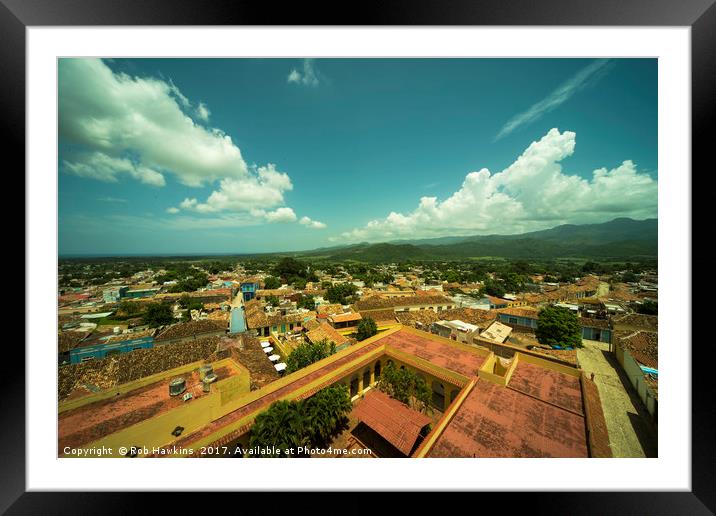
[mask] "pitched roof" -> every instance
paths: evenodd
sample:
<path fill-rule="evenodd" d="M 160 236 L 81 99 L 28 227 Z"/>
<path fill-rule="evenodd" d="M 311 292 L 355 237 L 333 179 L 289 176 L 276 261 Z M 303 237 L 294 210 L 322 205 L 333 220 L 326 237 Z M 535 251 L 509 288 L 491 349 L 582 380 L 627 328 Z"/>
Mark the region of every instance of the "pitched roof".
<path fill-rule="evenodd" d="M 383 310 L 377 310 L 369 312 L 365 317 L 369 317 L 376 322 L 389 322 L 396 323 L 396 313 L 391 309 L 385 309 Z"/>
<path fill-rule="evenodd" d="M 343 336 L 327 323 L 319 323 L 318 327 L 311 330 L 306 333 L 308 340 L 314 344 L 324 339 L 328 341 L 336 344 L 336 346 L 340 346 L 350 341 L 348 338 Z"/>
<path fill-rule="evenodd" d="M 402 403 L 390 397 L 381 391 L 375 389 L 368 392 L 362 401 L 361 400 L 352 412 L 355 416 L 403 453 L 409 456 L 422 428 L 431 423 L 431 419 L 427 416 L 410 408 Z"/>
<path fill-rule="evenodd" d="M 428 325 L 439 320 L 447 319 L 450 320 L 460 320 L 467 323 L 476 325 L 480 327 L 484 327 L 485 323 L 496 319 L 496 311 L 470 308 L 457 308 L 438 312 L 431 310 L 427 310 L 404 312 L 395 312 L 395 318 L 401 323 L 410 326 L 414 326 L 417 321 L 424 325 Z"/>
<path fill-rule="evenodd" d="M 334 323 L 343 322 L 359 321 L 362 317 L 360 313 L 354 312 L 346 312 L 348 313 L 334 314 L 329 316 L 328 319 Z"/>
<path fill-rule="evenodd" d="M 172 325 L 163 330 L 156 336 L 155 340 L 159 341 L 169 339 L 186 337 L 213 332 L 219 332 L 226 329 L 225 325 L 211 320 L 194 320 L 189 322 Z"/>
<path fill-rule="evenodd" d="M 387 297 L 383 297 L 375 295 L 357 301 L 354 306 L 357 311 L 391 308 L 406 306 L 417 306 L 455 304 L 452 300 L 442 295 L 420 296 L 415 295 L 409 296 Z"/>
<path fill-rule="evenodd" d="M 524 306 L 522 307 L 510 307 L 496 310 L 498 313 L 520 317 L 531 318 L 536 319 L 538 316 L 539 310 L 535 308 L 531 307 Z"/>
<path fill-rule="evenodd" d="M 658 333 L 640 330 L 635 332 L 625 331 L 619 331 L 615 333 L 619 344 L 622 348 L 628 350 L 635 360 L 648 367 L 658 369 Z"/>
<path fill-rule="evenodd" d="M 628 326 L 649 331 L 658 331 L 658 316 L 633 313 L 613 317 L 612 321 L 617 329 L 621 326 Z"/>
<path fill-rule="evenodd" d="M 605 319 L 595 319 L 587 317 L 581 317 L 578 319 L 581 327 L 595 328 L 604 329 L 609 329 L 609 321 Z"/>

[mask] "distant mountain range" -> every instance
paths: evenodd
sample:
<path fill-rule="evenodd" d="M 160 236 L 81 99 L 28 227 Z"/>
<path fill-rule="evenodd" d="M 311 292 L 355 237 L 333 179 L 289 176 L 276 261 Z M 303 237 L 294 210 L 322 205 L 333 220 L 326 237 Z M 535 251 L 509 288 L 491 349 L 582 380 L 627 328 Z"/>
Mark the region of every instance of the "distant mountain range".
<path fill-rule="evenodd" d="M 572 257 L 595 258 L 633 258 L 656 257 L 658 252 L 658 219 L 635 220 L 628 218 L 618 218 L 605 223 L 578 225 L 568 224 L 555 227 L 551 229 L 514 235 L 499 235 L 448 237 L 394 241 L 373 244 L 367 243 L 319 249 L 295 254 L 306 256 L 320 256 L 335 260 L 353 260 L 369 262 L 399 261 L 409 259 L 421 260 L 444 259 L 462 259 L 484 257 L 494 257 L 528 259 L 532 258 L 547 259 Z"/>

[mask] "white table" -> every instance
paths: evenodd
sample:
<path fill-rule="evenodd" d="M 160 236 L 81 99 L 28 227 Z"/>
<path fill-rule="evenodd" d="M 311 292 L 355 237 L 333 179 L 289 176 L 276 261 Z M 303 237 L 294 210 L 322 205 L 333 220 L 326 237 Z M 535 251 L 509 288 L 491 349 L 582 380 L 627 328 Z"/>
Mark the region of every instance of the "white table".
<path fill-rule="evenodd" d="M 273 347 L 269 347 L 271 346 L 264 348 L 263 351 L 268 354 L 272 353 L 273 351 Z"/>
<path fill-rule="evenodd" d="M 285 363 L 274 364 L 275 369 L 279 372 L 285 370 L 287 366 Z"/>
<path fill-rule="evenodd" d="M 270 347 L 270 343 L 267 341 L 261 341 L 260 343 L 262 348 L 265 348 Z"/>
<path fill-rule="evenodd" d="M 280 356 L 276 354 L 275 354 L 268 357 L 271 362 L 277 362 L 279 359 L 280 361 Z"/>

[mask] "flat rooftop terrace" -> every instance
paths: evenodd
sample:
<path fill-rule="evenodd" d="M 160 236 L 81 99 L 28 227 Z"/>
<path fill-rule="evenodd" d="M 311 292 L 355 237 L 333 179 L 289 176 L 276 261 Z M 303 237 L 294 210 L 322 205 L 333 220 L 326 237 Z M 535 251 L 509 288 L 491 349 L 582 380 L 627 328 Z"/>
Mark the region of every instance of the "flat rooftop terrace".
<path fill-rule="evenodd" d="M 63 411 L 58 416 L 58 448 L 60 457 L 65 447 L 77 448 L 133 425 L 181 407 L 207 395 L 203 390 L 198 368 L 179 374 L 168 372 L 162 379 L 134 389 Z M 186 379 L 186 392 L 192 393 L 193 399 L 185 403 L 182 399 L 183 395 L 169 396 L 169 382 L 178 375 Z M 228 360 L 223 360 L 220 365 L 214 366 L 214 372 L 218 378 L 216 383 L 243 373 Z"/>
<path fill-rule="evenodd" d="M 485 361 L 487 352 L 484 357 L 477 353 L 468 352 L 459 344 L 426 332 L 402 329 L 400 331 L 388 335 L 380 340 L 381 343 L 430 362 L 435 365 L 466 376 L 474 376 Z M 474 347 L 475 351 L 479 348 Z"/>
<path fill-rule="evenodd" d="M 589 457 L 587 435 L 579 377 L 543 367 L 524 361 L 519 361 L 507 386 L 501 386 L 483 379 L 477 381 L 427 455 L 434 457 Z"/>

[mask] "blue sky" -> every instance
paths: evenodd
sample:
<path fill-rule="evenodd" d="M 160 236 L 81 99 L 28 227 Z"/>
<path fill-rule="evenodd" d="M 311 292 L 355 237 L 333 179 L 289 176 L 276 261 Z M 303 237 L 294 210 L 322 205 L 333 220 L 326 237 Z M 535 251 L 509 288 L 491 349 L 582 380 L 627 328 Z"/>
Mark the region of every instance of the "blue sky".
<path fill-rule="evenodd" d="M 641 219 L 657 215 L 657 61 L 653 59 L 123 59 L 109 60 L 63 59 L 59 65 L 59 254 L 235 253 L 298 250 L 356 242 L 467 234 L 516 233 L 571 223 L 601 222 L 624 216 Z"/>

